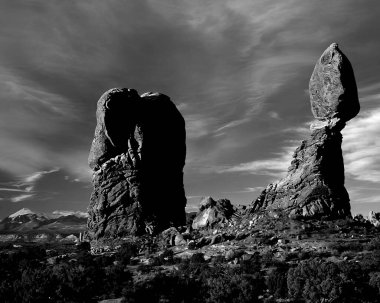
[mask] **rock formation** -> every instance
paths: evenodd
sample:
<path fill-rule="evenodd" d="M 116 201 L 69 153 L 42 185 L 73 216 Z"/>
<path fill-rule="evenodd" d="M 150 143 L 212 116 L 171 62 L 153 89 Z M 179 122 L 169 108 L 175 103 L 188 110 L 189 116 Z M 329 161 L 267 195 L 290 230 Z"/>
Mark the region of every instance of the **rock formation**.
<path fill-rule="evenodd" d="M 283 211 L 291 216 L 313 217 L 324 216 L 333 217 L 350 216 L 349 196 L 344 186 L 344 166 L 341 147 L 342 139 L 341 131 L 347 121 L 356 116 L 360 108 L 354 74 L 350 63 L 346 57 L 340 50 L 337 44 L 333 43 L 324 52 L 317 62 L 310 80 L 309 89 L 312 112 L 317 121 L 312 122 L 311 128 L 311 135 L 309 139 L 303 141 L 295 152 L 286 177 L 278 182 L 269 185 L 251 205 L 251 212 L 262 210 L 276 210 Z"/>
<path fill-rule="evenodd" d="M 370 211 L 368 216 L 368 220 L 372 225 L 376 227 L 380 227 L 380 213 L 375 213 L 374 211 Z"/>
<path fill-rule="evenodd" d="M 211 227 L 215 224 L 221 222 L 226 222 L 234 213 L 236 211 L 230 201 L 226 199 L 220 199 L 216 201 L 210 197 L 206 197 L 201 200 L 200 205 L 199 211 L 195 217 L 192 224 L 192 229 L 198 229 L 206 227 Z"/>
<path fill-rule="evenodd" d="M 89 157 L 89 165 L 93 172 L 93 190 L 89 207 L 88 232 L 89 239 L 111 238 L 155 232 L 176 225 L 185 224 L 185 210 L 186 200 L 183 184 L 183 169 L 185 162 L 186 149 L 185 140 L 185 123 L 182 116 L 168 96 L 157 93 L 146 93 L 140 96 L 134 89 L 112 89 L 103 94 L 98 102 L 96 111 L 97 123 Z"/>

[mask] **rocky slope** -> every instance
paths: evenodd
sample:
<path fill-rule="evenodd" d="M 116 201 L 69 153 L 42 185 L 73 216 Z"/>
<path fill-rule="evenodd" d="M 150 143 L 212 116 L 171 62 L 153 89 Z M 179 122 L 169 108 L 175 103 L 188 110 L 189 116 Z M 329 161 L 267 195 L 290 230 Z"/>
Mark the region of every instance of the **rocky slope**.
<path fill-rule="evenodd" d="M 269 185 L 251 205 L 251 213 L 264 210 L 280 211 L 294 217 L 300 216 L 305 217 L 335 217 L 350 216 L 349 196 L 344 186 L 344 166 L 341 147 L 342 139 L 341 131 L 347 121 L 356 116 L 360 109 L 356 84 L 352 67 L 345 55 L 340 50 L 337 44 L 333 43 L 324 52 L 317 62 L 310 80 L 309 89 L 312 112 L 317 121 L 312 122 L 311 128 L 311 135 L 309 139 L 303 141 L 295 152 L 286 177 L 278 182 Z"/>
<path fill-rule="evenodd" d="M 111 238 L 150 233 L 165 229 L 171 225 L 182 225 L 186 222 L 185 211 L 186 200 L 183 184 L 183 169 L 185 162 L 186 147 L 185 142 L 185 124 L 183 118 L 168 96 L 157 93 L 146 93 L 140 96 L 134 89 L 111 89 L 101 96 L 97 105 L 97 123 L 89 157 L 89 164 L 93 172 L 93 182 L 94 188 L 89 206 L 88 235 L 89 239 Z"/>

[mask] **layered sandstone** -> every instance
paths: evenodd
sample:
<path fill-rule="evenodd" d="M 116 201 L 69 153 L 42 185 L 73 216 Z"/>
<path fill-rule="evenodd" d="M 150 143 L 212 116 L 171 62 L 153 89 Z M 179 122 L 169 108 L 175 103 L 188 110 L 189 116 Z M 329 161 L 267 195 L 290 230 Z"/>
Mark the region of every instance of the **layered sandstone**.
<path fill-rule="evenodd" d="M 88 234 L 91 239 L 123 237 L 129 235 L 134 235 L 157 232 L 173 225 L 180 225 L 185 224 L 185 211 L 186 199 L 183 184 L 183 169 L 185 162 L 186 148 L 185 139 L 185 123 L 182 116 L 168 96 L 157 93 L 147 93 L 140 96 L 134 89 L 112 89 L 103 94 L 97 104 L 97 123 L 89 157 L 89 165 L 93 172 L 93 184 L 94 188 L 88 210 L 90 216 L 88 222 Z"/>

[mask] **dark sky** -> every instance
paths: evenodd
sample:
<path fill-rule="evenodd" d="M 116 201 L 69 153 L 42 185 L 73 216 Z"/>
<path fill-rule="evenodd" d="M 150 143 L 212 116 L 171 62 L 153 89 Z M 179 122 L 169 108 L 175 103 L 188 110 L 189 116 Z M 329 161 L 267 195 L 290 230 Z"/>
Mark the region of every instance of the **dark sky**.
<path fill-rule="evenodd" d="M 376 0 L 307 1 L 301 0 L 246 0 L 222 1 L 140 0 L 122 1 L 0 0 L 0 218 L 24 207 L 37 211 L 72 210 L 86 210 L 91 190 L 91 174 L 86 162 L 94 131 L 96 102 L 103 92 L 114 87 L 135 88 L 141 94 L 147 91 L 159 91 L 170 96 L 185 117 L 187 130 L 187 159 L 185 169 L 185 187 L 188 198 L 188 210 L 194 210 L 201 196 L 226 197 L 237 203 L 246 204 L 254 200 L 268 183 L 284 176 L 294 150 L 309 133 L 309 125 L 313 118 L 309 106 L 308 83 L 315 63 L 324 50 L 333 42 L 338 43 L 353 65 L 359 90 L 362 111 L 343 131 L 343 145 L 346 173 L 346 186 L 350 194 L 353 213 L 366 213 L 370 210 L 380 211 L 380 47 L 380 3 Z"/>

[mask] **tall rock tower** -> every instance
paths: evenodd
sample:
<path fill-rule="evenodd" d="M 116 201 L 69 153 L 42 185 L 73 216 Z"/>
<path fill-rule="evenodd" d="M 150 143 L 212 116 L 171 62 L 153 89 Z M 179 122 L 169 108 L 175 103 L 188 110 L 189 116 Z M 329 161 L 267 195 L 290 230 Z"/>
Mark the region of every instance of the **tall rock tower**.
<path fill-rule="evenodd" d="M 360 109 L 356 83 L 352 67 L 346 56 L 342 53 L 337 44 L 333 42 L 324 52 L 316 64 L 310 80 L 309 87 L 310 100 L 312 112 L 316 120 L 310 125 L 311 133 L 310 138 L 302 142 L 295 152 L 286 177 L 278 182 L 269 185 L 251 205 L 252 212 L 263 210 L 281 210 L 291 216 L 314 217 L 342 217 L 350 215 L 350 208 L 349 197 L 344 185 L 344 165 L 341 147 L 342 139 L 341 130 L 345 127 L 345 123 L 356 116 Z"/>
<path fill-rule="evenodd" d="M 89 157 L 89 165 L 93 172 L 93 191 L 88 209 L 89 214 L 88 225 L 88 237 L 94 240 L 102 238 L 119 238 L 131 235 L 139 235 L 145 233 L 154 233 L 173 225 L 185 225 L 185 210 L 186 200 L 183 183 L 183 168 L 185 163 L 186 149 L 185 123 L 182 116 L 168 96 L 157 93 L 146 93 L 140 96 L 135 89 L 112 89 L 103 94 L 97 104 L 97 109 L 96 113 L 97 123 Z"/>

